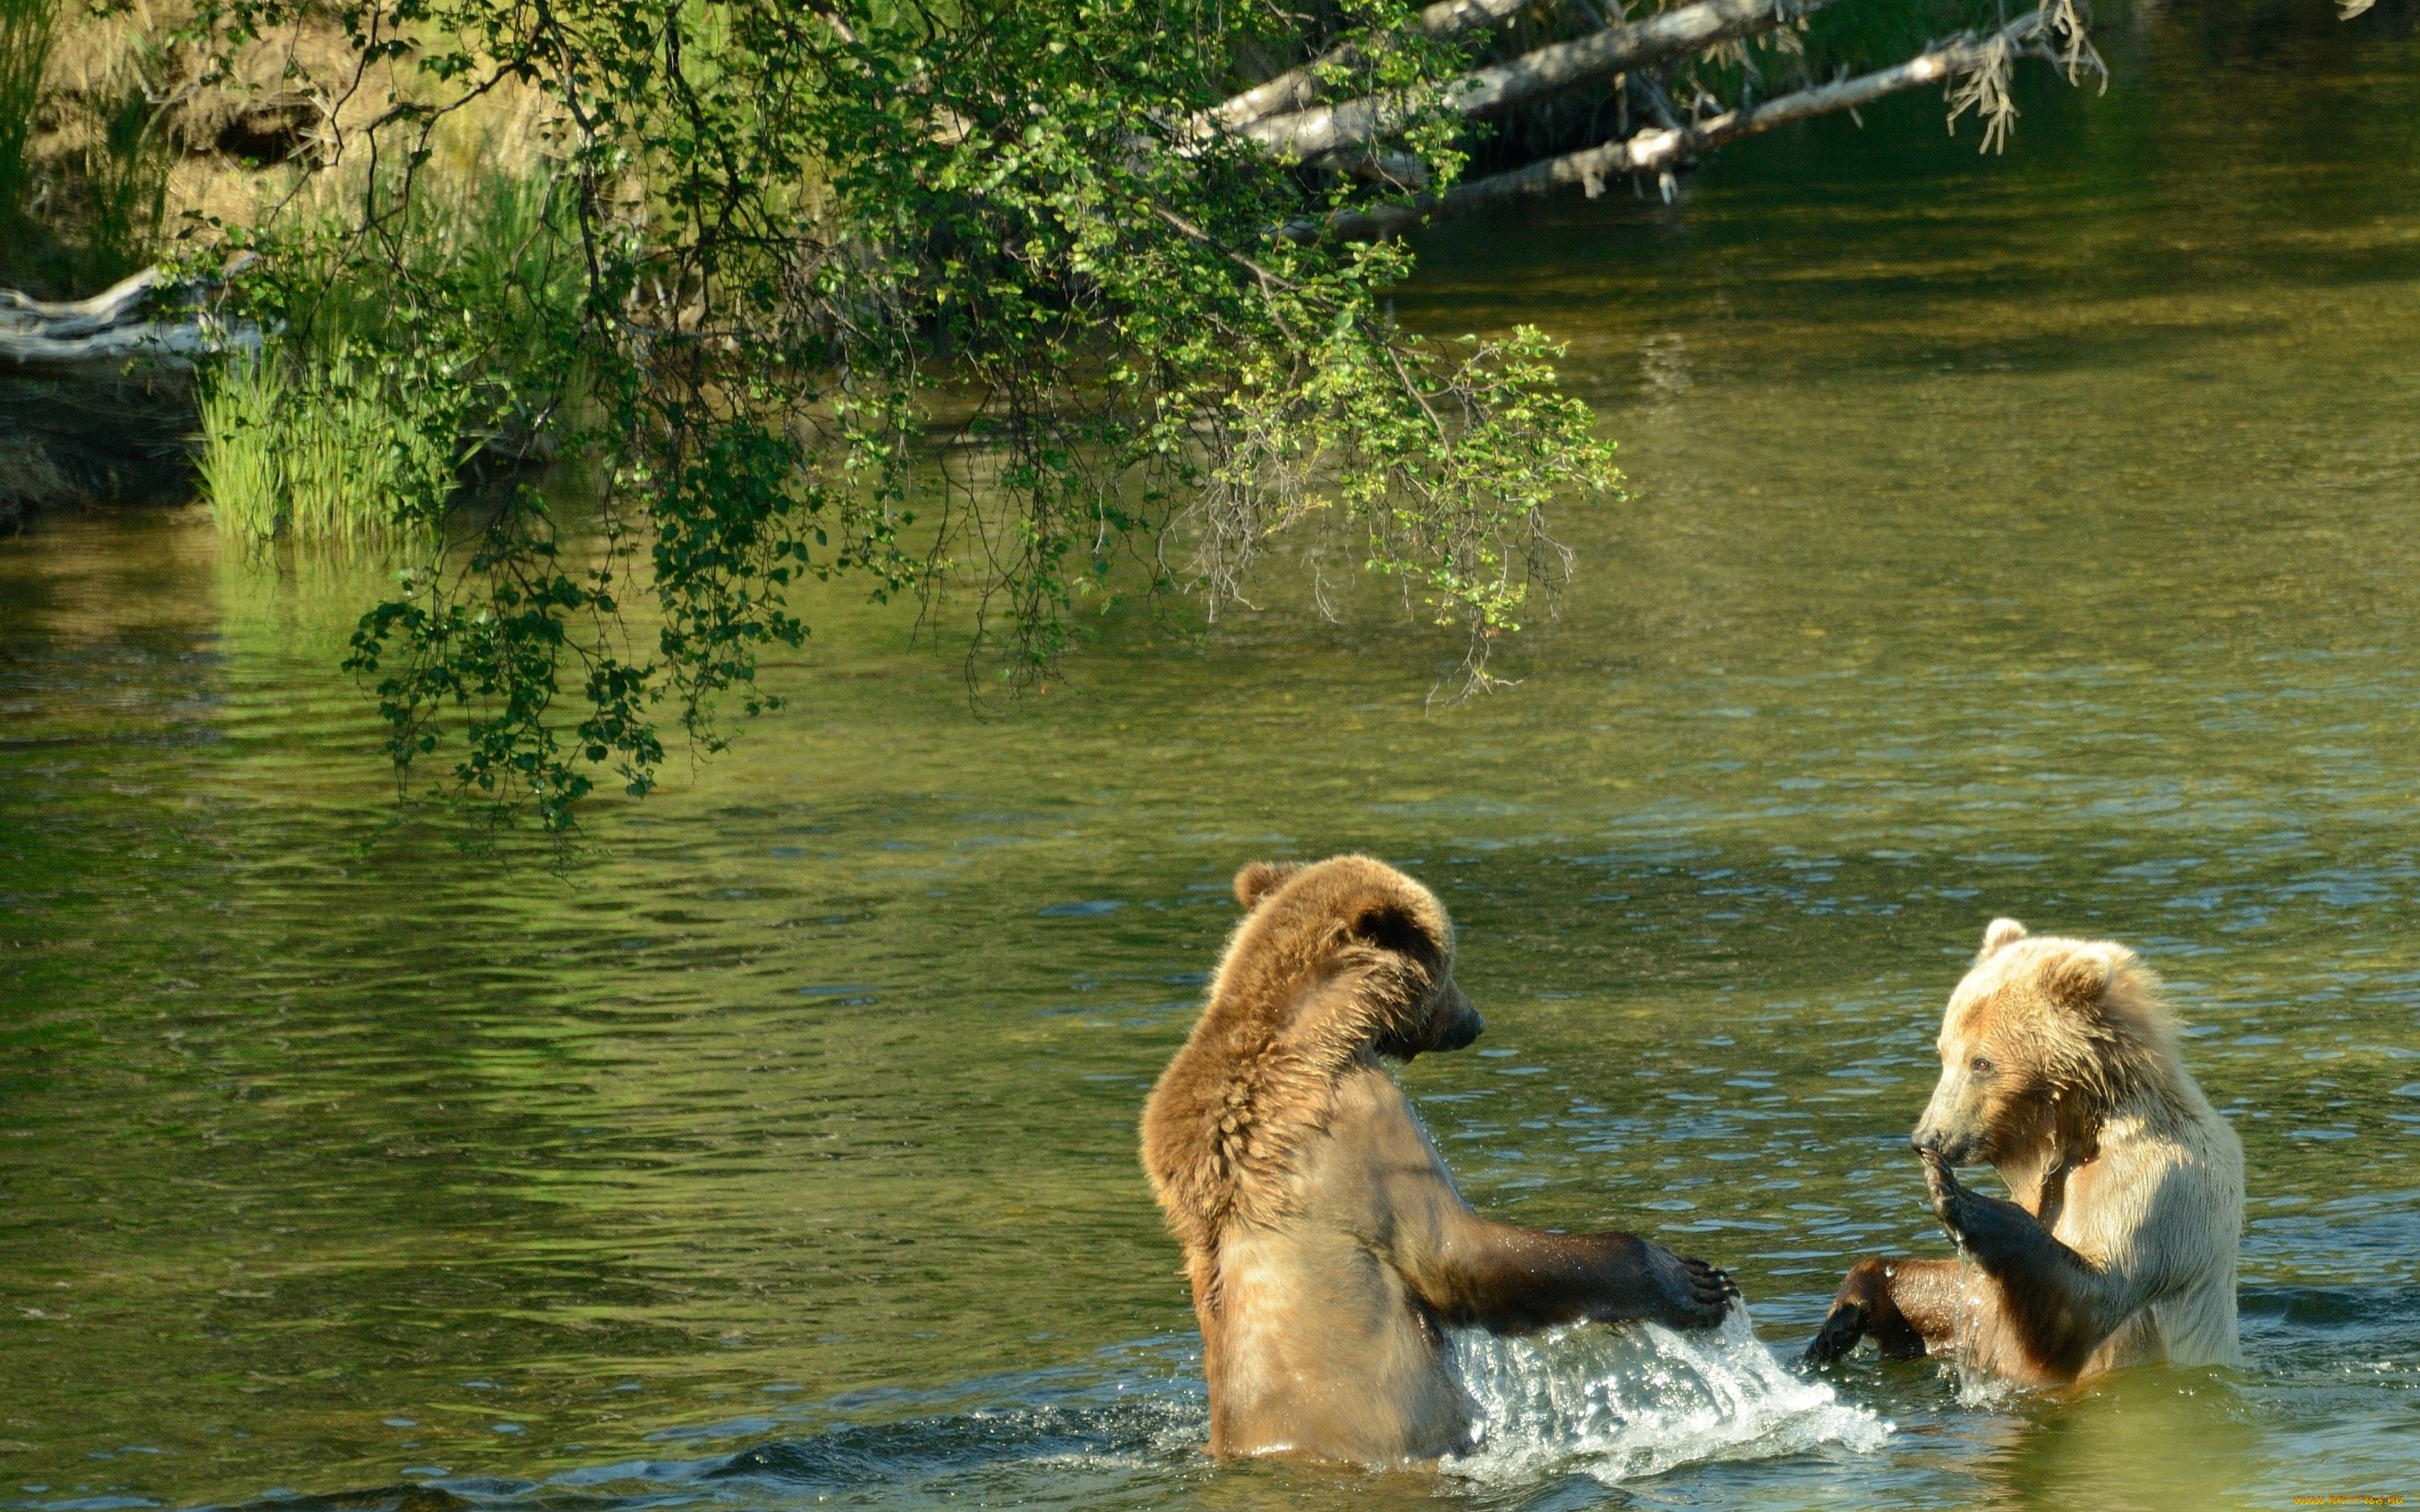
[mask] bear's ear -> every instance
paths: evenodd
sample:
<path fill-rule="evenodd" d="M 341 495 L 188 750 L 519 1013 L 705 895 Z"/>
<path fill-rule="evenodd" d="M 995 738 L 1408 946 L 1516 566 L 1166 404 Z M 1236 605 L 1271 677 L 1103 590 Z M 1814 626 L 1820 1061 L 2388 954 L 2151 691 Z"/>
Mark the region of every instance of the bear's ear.
<path fill-rule="evenodd" d="M 2070 1007 L 2082 1008 L 2098 1005 L 2112 981 L 2113 966 L 2107 956 L 2099 949 L 2078 948 L 2051 968 L 2047 982 L 2048 991 L 2055 1001 Z"/>
<path fill-rule="evenodd" d="M 1436 937 L 1431 926 L 1397 902 L 1372 903 L 1353 919 L 1348 932 L 1355 938 L 1395 954 L 1406 956 L 1434 970 L 1446 955 L 1446 942 Z"/>
<path fill-rule="evenodd" d="M 1978 962 L 1991 956 L 2012 943 L 2027 937 L 2027 931 L 2022 923 L 2012 918 L 2002 918 L 1993 920 L 1986 930 L 1982 946 L 1977 957 Z"/>
<path fill-rule="evenodd" d="M 1237 902 L 1248 913 L 1255 908 L 1265 896 L 1303 869 L 1302 863 L 1252 862 L 1244 867 L 1234 878 L 1233 890 Z"/>

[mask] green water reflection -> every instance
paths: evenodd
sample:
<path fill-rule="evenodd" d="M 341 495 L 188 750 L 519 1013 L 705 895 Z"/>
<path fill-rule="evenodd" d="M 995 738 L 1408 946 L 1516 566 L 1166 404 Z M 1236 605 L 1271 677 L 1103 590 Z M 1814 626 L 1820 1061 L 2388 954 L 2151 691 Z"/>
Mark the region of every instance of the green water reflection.
<path fill-rule="evenodd" d="M 203 1502 L 424 1480 L 569 1475 L 541 1497 L 706 1497 L 685 1463 L 774 1441 L 825 1446 L 787 1466 L 804 1499 L 1230 1505 L 1432 1500 L 1436 1483 L 1193 1462 L 1186 1294 L 1129 1149 L 1140 1095 L 1190 1021 L 1242 859 L 1366 848 L 1413 866 L 1456 911 L 1487 1039 L 1405 1076 L 1473 1197 L 1532 1223 L 1638 1227 L 1730 1265 L 1777 1347 L 1800 1341 L 1850 1254 L 1936 1240 L 1902 1139 L 1925 1092 L 1937 1006 L 1991 916 L 2129 940 L 2167 974 L 2199 1076 L 2247 1143 L 2246 1372 L 2133 1375 L 2073 1401 L 1965 1405 L 1932 1369 L 1852 1365 L 1839 1388 L 1899 1424 L 1886 1449 L 1694 1467 L 1611 1490 L 1584 1476 L 1444 1491 L 1483 1505 L 2287 1505 L 2297 1493 L 2420 1491 L 2420 63 L 2395 26 L 2261 13 L 2135 25 L 2106 100 L 2032 93 L 2016 151 L 1978 163 L 1924 102 L 1734 153 L 1669 210 L 1617 200 L 1543 210 L 1513 234 L 1444 234 L 1402 313 L 1446 330 L 1532 319 L 1573 338 L 1570 375 L 1621 440 L 1637 499 L 1570 517 L 1582 569 L 1561 612 L 1507 654 L 1518 689 L 1442 713 L 1422 707 L 1442 647 L 1370 604 L 1333 625 L 1281 603 L 1191 642 L 1121 625 L 1064 689 L 978 717 L 951 656 L 909 648 L 904 618 L 843 601 L 819 608 L 814 653 L 779 675 L 796 707 L 644 808 L 597 816 L 607 856 L 566 883 L 409 829 L 361 852 L 388 811 L 364 701 L 330 672 L 359 583 L 310 569 L 280 580 L 224 559 L 199 516 L 47 519 L 0 554 L 0 1503 Z M 1119 1419 L 1135 1396 L 1140 1449 L 1026 1462 L 967 1450 Z"/>

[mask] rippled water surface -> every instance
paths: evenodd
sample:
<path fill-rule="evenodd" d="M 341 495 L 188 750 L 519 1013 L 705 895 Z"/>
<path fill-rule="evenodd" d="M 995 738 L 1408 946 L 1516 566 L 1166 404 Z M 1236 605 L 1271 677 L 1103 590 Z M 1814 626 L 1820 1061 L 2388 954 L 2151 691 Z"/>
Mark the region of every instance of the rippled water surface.
<path fill-rule="evenodd" d="M 390 806 L 363 699 L 330 671 L 363 581 L 317 568 L 277 578 L 224 559 L 199 516 L 55 517 L 0 549 L 0 1502 L 44 1509 L 323 1499 L 326 1506 L 1261 1505 L 2269 1506 L 2336 1492 L 2420 1493 L 2420 65 L 2391 16 L 2348 27 L 2279 10 L 2113 34 L 2119 82 L 2105 99 L 2037 91 L 2005 161 L 1940 139 L 1934 101 L 1737 149 L 1668 209 L 1618 197 L 1439 239 L 1404 316 L 1449 331 L 1532 318 L 1573 339 L 1570 375 L 1622 441 L 1635 498 L 1567 517 L 1581 568 L 1560 615 L 1506 653 L 1519 687 L 1457 709 L 1422 709 L 1444 646 L 1371 605 L 1333 625 L 1275 603 L 1192 641 L 1122 623 L 1047 695 L 978 717 L 951 655 L 912 648 L 894 612 L 821 604 L 813 654 L 778 674 L 795 707 L 643 808 L 597 813 L 598 857 L 563 880 L 416 827 L 377 839 Z M 2202 1084 L 2242 1133 L 2251 1166 L 2242 1372 L 2135 1372 L 2065 1398 L 1972 1398 L 1931 1364 L 1799 1375 L 1750 1340 L 1606 1333 L 1457 1347 L 1496 1432 L 1488 1452 L 1440 1478 L 1210 1464 L 1186 1291 L 1131 1152 L 1138 1103 L 1192 1017 L 1242 860 L 1355 848 L 1400 860 L 1454 909 L 1488 1036 L 1404 1077 L 1473 1199 L 1521 1222 L 1637 1227 L 1733 1267 L 1764 1341 L 1792 1360 L 1850 1257 L 1885 1247 L 1945 1254 L 1902 1140 L 1926 1094 L 1937 1008 L 1991 917 L 2129 941 L 2166 974 Z"/>

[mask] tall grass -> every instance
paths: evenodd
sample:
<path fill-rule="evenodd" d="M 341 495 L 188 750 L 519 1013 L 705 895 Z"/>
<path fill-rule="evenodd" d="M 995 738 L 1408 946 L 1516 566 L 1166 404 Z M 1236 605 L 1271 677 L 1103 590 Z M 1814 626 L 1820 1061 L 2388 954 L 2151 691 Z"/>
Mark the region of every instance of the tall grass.
<path fill-rule="evenodd" d="M 104 285 L 150 264 L 158 248 L 165 214 L 170 164 L 169 154 L 159 129 L 159 107 L 153 102 L 150 78 L 162 70 L 158 46 L 146 39 L 123 61 L 114 91 L 101 103 L 99 138 L 85 152 L 85 177 L 91 202 L 84 258 L 87 276 Z"/>
<path fill-rule="evenodd" d="M 0 263 L 15 261 L 14 251 L 23 245 L 32 179 L 28 152 L 44 72 L 51 54 L 57 0 L 0 0 Z"/>
<path fill-rule="evenodd" d="M 287 510 L 282 442 L 289 393 L 280 363 L 268 353 L 233 358 L 203 385 L 198 401 L 203 440 L 197 467 L 203 492 L 223 532 L 250 542 L 273 538 Z"/>
<path fill-rule="evenodd" d="M 204 440 L 199 468 L 204 493 L 224 533 L 256 544 L 276 538 L 356 544 L 391 540 L 415 529 L 413 501 L 450 491 L 454 463 L 450 434 L 340 342 L 325 363 L 308 365 L 298 380 L 276 351 L 232 360 L 205 385 L 200 403 Z"/>

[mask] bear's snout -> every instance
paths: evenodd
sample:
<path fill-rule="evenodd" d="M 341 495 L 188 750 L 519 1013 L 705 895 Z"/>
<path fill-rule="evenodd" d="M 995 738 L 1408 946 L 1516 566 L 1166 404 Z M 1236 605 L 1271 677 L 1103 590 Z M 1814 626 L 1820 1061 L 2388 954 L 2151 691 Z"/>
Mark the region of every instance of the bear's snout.
<path fill-rule="evenodd" d="M 1981 1163 L 1983 1139 L 1971 1131 L 1954 1133 L 1920 1123 L 1911 1135 L 1910 1146 L 1916 1153 L 1936 1155 L 1951 1166 L 1963 1166 Z"/>
<path fill-rule="evenodd" d="M 1435 1047 L 1440 1052 L 1452 1052 L 1467 1047 L 1484 1031 L 1484 1020 L 1479 1012 L 1466 1004 L 1450 1017 Z"/>

